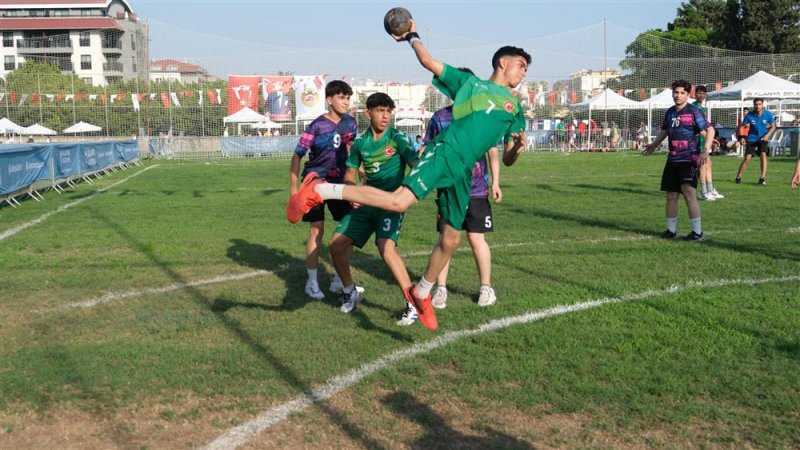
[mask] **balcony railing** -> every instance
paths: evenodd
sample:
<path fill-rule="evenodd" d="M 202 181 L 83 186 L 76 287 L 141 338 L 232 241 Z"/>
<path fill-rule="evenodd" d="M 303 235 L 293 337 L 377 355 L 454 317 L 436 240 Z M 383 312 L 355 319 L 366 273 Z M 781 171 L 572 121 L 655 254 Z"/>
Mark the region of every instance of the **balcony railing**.
<path fill-rule="evenodd" d="M 103 70 L 106 71 L 122 72 L 123 70 L 123 64 L 119 62 L 105 62 L 107 63 L 103 63 Z"/>
<path fill-rule="evenodd" d="M 122 49 L 122 43 L 119 41 L 111 41 L 103 40 L 102 42 L 102 46 L 103 50 L 111 50 L 115 49 L 120 50 Z"/>
<path fill-rule="evenodd" d="M 17 41 L 17 47 L 21 49 L 34 49 L 65 48 L 72 48 L 72 43 L 69 36 L 54 36 L 52 37 L 42 37 L 19 39 Z"/>

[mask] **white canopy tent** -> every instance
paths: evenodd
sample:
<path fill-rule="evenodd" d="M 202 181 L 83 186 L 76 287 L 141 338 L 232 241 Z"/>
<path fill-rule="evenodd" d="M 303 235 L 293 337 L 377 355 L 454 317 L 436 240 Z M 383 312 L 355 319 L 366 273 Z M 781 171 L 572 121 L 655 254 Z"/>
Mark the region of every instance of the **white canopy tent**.
<path fill-rule="evenodd" d="M 283 126 L 277 123 L 276 123 L 269 120 L 266 121 L 257 123 L 252 125 L 253 128 L 264 129 L 279 129 Z"/>
<path fill-rule="evenodd" d="M 81 121 L 63 130 L 62 133 L 70 134 L 83 133 L 97 132 L 102 131 L 101 127 L 88 123 Z"/>
<path fill-rule="evenodd" d="M 575 110 L 589 110 L 588 144 L 591 146 L 592 131 L 591 127 L 592 121 L 592 110 L 623 110 L 642 109 L 643 105 L 639 102 L 627 98 L 607 88 L 588 100 L 571 105 L 569 108 Z"/>
<path fill-rule="evenodd" d="M 241 129 L 243 124 L 253 124 L 270 122 L 272 123 L 268 117 L 257 112 L 245 106 L 240 110 L 233 114 L 223 118 L 223 123 L 226 124 L 233 123 L 237 124 L 238 130 L 238 134 L 241 135 Z"/>
<path fill-rule="evenodd" d="M 31 135 L 47 135 L 51 136 L 57 134 L 57 132 L 53 130 L 36 123 L 36 124 L 23 128 L 22 134 Z"/>
<path fill-rule="evenodd" d="M 3 135 L 10 134 L 21 134 L 23 127 L 20 126 L 13 122 L 9 119 L 4 117 L 5 118 L 0 119 L 0 131 Z"/>
<path fill-rule="evenodd" d="M 800 84 L 776 76 L 763 71 L 759 71 L 751 76 L 725 88 L 710 92 L 707 97 L 710 107 L 733 107 L 740 108 L 752 106 L 743 101 L 747 99 L 762 98 L 769 103 L 771 99 L 778 100 L 778 109 L 776 117 L 781 117 L 784 103 L 788 99 L 800 99 Z M 713 101 L 736 101 L 743 102 L 739 105 L 731 106 L 719 106 Z"/>

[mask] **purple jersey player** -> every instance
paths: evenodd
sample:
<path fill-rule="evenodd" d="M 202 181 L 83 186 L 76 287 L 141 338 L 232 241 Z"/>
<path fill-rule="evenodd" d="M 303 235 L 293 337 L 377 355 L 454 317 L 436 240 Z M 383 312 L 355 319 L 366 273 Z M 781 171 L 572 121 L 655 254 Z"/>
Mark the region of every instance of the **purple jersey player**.
<path fill-rule="evenodd" d="M 335 80 L 327 84 L 325 90 L 326 100 L 329 111 L 315 119 L 304 131 L 292 157 L 290 172 L 290 196 L 296 193 L 301 160 L 308 153 L 308 159 L 303 169 L 303 176 L 313 171 L 330 182 L 341 183 L 344 178 L 349 148 L 357 133 L 357 125 L 355 119 L 347 113 L 352 93 L 351 87 L 345 81 Z M 325 294 L 320 290 L 317 278 L 318 257 L 324 232 L 324 208 L 326 204 L 334 220 L 339 221 L 350 211 L 350 203 L 342 200 L 329 200 L 314 207 L 303 216 L 302 221 L 311 223 L 306 250 L 308 278 L 305 289 L 306 294 L 313 299 L 323 299 Z M 342 286 L 338 276 L 333 276 L 329 290 L 336 292 L 341 290 Z"/>

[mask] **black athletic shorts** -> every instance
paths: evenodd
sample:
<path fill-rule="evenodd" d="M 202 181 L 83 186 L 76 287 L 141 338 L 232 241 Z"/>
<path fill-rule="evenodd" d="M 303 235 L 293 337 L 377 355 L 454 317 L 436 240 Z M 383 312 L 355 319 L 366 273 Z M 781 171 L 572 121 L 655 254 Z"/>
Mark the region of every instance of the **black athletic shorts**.
<path fill-rule="evenodd" d="M 465 231 L 472 233 L 482 233 L 493 232 L 493 219 L 490 201 L 487 197 L 475 197 L 470 199 L 466 215 L 462 227 Z M 437 231 L 442 232 L 443 222 L 439 216 L 437 219 Z"/>
<path fill-rule="evenodd" d="M 747 155 L 755 156 L 763 152 L 766 153 L 768 149 L 768 142 L 761 140 L 754 143 L 747 142 L 745 153 Z"/>
<path fill-rule="evenodd" d="M 316 206 L 303 216 L 302 221 L 305 222 L 316 222 L 325 220 L 324 207 L 327 204 L 329 210 L 334 220 L 338 222 L 351 210 L 351 206 L 350 202 L 342 200 L 327 200 L 323 203 Z"/>
<path fill-rule="evenodd" d="M 661 191 L 672 192 L 681 192 L 681 185 L 687 183 L 696 189 L 698 180 L 698 167 L 695 162 L 690 161 L 674 162 L 667 161 L 662 174 L 661 187 Z"/>

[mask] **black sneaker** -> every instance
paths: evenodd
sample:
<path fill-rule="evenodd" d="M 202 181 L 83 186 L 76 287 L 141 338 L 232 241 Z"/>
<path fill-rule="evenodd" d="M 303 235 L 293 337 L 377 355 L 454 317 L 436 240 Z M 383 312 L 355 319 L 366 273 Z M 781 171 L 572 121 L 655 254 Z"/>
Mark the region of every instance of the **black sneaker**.
<path fill-rule="evenodd" d="M 736 177 L 735 179 L 735 183 L 738 184 L 742 183 L 741 182 L 741 178 L 740 177 Z"/>
<path fill-rule="evenodd" d="M 664 239 L 672 239 L 676 238 L 676 233 L 671 231 L 668 229 L 661 233 L 661 238 Z"/>
<path fill-rule="evenodd" d="M 702 241 L 706 240 L 706 236 L 702 233 L 698 234 L 693 231 L 691 233 L 683 238 L 683 240 L 688 241 Z"/>
<path fill-rule="evenodd" d="M 759 185 L 766 185 L 766 183 L 765 178 L 760 178 L 758 182 Z"/>

